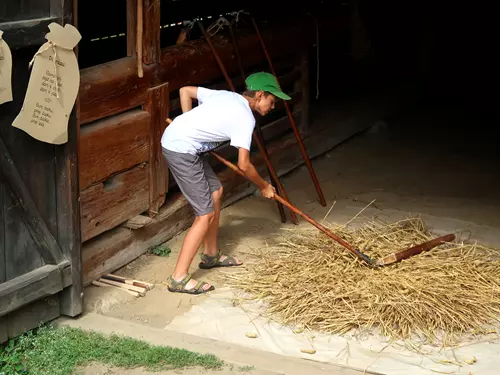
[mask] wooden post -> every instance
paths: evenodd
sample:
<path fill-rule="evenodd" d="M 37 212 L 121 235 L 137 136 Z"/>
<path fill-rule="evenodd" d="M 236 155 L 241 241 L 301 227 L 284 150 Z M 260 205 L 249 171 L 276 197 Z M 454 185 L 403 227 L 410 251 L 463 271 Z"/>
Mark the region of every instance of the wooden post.
<path fill-rule="evenodd" d="M 137 0 L 137 32 L 136 41 L 137 63 L 138 75 L 141 79 L 143 76 L 143 40 L 143 0 Z"/>
<path fill-rule="evenodd" d="M 73 317 L 79 315 L 83 310 L 83 281 L 81 247 L 80 215 L 79 202 L 80 193 L 79 184 L 78 154 L 80 127 L 78 122 L 79 106 L 79 96 L 76 101 L 68 122 L 68 143 L 55 147 L 56 163 L 56 186 L 58 186 L 57 203 L 57 216 L 58 234 L 57 239 L 65 258 L 71 262 L 71 285 L 63 290 L 60 295 L 60 306 L 61 314 Z M 77 0 L 73 4 L 73 25 L 78 26 Z M 78 45 L 75 49 L 76 56 L 78 56 Z"/>
<path fill-rule="evenodd" d="M 147 99 L 144 109 L 151 114 L 150 127 L 150 146 L 149 169 L 149 191 L 150 193 L 149 216 L 153 217 L 157 215 L 160 208 L 164 203 L 168 187 L 168 167 L 164 159 L 160 142 L 162 134 L 167 125 L 167 120 L 169 112 L 169 90 L 168 83 L 163 84 L 149 89 Z"/>
<path fill-rule="evenodd" d="M 143 62 L 148 65 L 157 63 L 159 61 L 160 47 L 160 0 L 142 0 L 144 3 L 144 45 L 143 43 L 144 53 Z"/>
<path fill-rule="evenodd" d="M 136 43 L 137 37 L 137 0 L 127 0 L 127 29 L 126 33 L 127 41 L 127 56 L 134 56 L 137 51 L 137 47 Z"/>

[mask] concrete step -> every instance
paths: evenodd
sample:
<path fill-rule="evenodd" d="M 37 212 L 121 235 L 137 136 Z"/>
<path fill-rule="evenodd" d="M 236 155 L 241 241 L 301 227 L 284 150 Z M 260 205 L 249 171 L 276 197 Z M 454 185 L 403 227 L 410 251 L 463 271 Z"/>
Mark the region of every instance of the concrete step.
<path fill-rule="evenodd" d="M 248 365 L 254 368 L 248 374 L 257 375 L 349 375 L 373 374 L 381 375 L 381 373 L 337 365 L 329 364 L 298 358 L 285 356 L 210 339 L 180 333 L 147 326 L 132 322 L 122 320 L 93 313 L 87 313 L 78 318 L 61 317 L 54 322 L 56 326 L 67 326 L 108 334 L 114 334 L 126 336 L 145 341 L 153 345 L 157 345 L 181 348 L 195 352 L 215 355 L 230 366 L 223 371 L 233 374 L 246 374 L 237 370 Z M 219 375 L 224 373 L 217 371 Z"/>

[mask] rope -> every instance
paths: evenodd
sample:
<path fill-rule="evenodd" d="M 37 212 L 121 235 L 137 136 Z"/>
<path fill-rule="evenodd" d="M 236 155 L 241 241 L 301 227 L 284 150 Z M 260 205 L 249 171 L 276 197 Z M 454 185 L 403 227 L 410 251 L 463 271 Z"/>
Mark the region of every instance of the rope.
<path fill-rule="evenodd" d="M 29 68 L 31 68 L 33 64 L 36 57 L 46 51 L 50 48 L 52 48 L 54 55 L 53 61 L 55 80 L 56 84 L 55 82 L 56 97 L 59 98 L 59 81 L 57 71 L 57 62 L 56 64 L 57 56 L 57 51 L 56 46 L 52 41 L 48 41 L 43 48 L 39 49 L 35 54 L 29 64 Z"/>
<path fill-rule="evenodd" d="M 213 23 L 207 28 L 207 32 L 210 36 L 214 36 L 216 34 L 222 29 L 225 27 L 223 26 L 230 26 L 231 24 L 225 17 L 221 16 L 218 20 Z M 211 31 L 215 28 L 217 28 L 218 29 L 214 32 Z"/>
<path fill-rule="evenodd" d="M 243 10 L 238 10 L 240 11 L 231 12 L 228 14 L 234 17 L 233 21 L 234 21 L 235 24 L 238 24 L 239 20 L 240 13 L 241 14 L 245 14 L 249 15 L 250 13 Z"/>

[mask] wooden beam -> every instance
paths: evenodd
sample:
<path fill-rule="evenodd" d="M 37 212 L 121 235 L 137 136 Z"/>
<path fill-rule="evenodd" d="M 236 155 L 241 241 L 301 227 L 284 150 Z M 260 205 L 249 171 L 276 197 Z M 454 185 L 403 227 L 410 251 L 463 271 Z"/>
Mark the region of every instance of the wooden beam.
<path fill-rule="evenodd" d="M 147 93 L 153 74 L 153 66 L 144 66 L 144 78 L 139 78 L 137 74 L 137 62 L 135 57 L 128 57 L 81 70 L 81 81 L 79 93 L 80 107 L 80 125 L 84 124 L 140 106 L 146 101 Z"/>
<path fill-rule="evenodd" d="M 160 47 L 160 0 L 144 0 L 144 36 L 143 43 L 144 49 L 143 58 L 143 62 L 148 65 L 157 63 L 159 59 Z"/>
<path fill-rule="evenodd" d="M 143 163 L 129 170 L 111 177 L 102 183 L 93 185 L 81 192 L 81 220 L 82 242 L 86 241 L 100 234 L 125 222 L 130 218 L 146 211 L 149 206 L 149 168 L 147 163 Z"/>
<path fill-rule="evenodd" d="M 149 217 L 142 215 L 138 215 L 126 221 L 122 226 L 126 228 L 133 229 L 138 229 L 143 227 L 151 223 L 153 219 Z"/>
<path fill-rule="evenodd" d="M 207 82 L 221 76 L 220 70 L 209 47 L 204 39 L 200 39 L 168 47 L 163 50 L 160 58 L 159 73 L 160 81 L 168 81 L 172 91 L 188 84 L 199 84 Z M 269 39 L 269 33 L 273 34 L 271 39 L 267 43 L 271 52 L 273 60 L 292 53 L 297 53 L 311 44 L 311 32 L 302 24 L 281 29 L 274 27 L 268 31 L 266 35 Z M 254 34 L 240 36 L 239 41 L 241 55 L 245 70 L 248 74 L 252 73 L 252 67 L 261 64 L 264 58 L 258 39 Z M 229 76 L 240 76 L 239 69 L 231 42 L 222 36 L 217 35 L 212 38 L 212 42 L 225 66 Z"/>
<path fill-rule="evenodd" d="M 79 156 L 80 190 L 84 190 L 93 184 L 104 181 L 111 176 L 129 169 L 138 164 L 148 161 L 150 149 L 150 131 L 151 115 L 147 112 L 139 109 L 135 109 L 124 113 L 106 118 L 85 126 L 80 130 Z"/>
<path fill-rule="evenodd" d="M 168 178 L 169 174 L 167 165 L 162 153 L 161 140 L 162 135 L 167 125 L 166 120 L 169 116 L 169 90 L 168 83 L 152 88 L 148 92 L 148 99 L 144 107 L 144 109 L 151 114 L 150 128 L 149 167 L 149 189 L 150 193 L 149 214 L 151 218 L 157 215 L 160 207 L 164 203 L 168 185 Z"/>
<path fill-rule="evenodd" d="M 0 317 L 22 306 L 41 298 L 55 294 L 63 289 L 61 271 L 57 265 L 45 265 L 35 270 L 1 284 L 0 285 Z"/>
<path fill-rule="evenodd" d="M 79 314 L 83 311 L 83 285 L 81 257 L 80 215 L 79 204 L 80 193 L 79 188 L 78 157 L 78 140 L 79 128 L 76 116 L 76 108 L 74 108 L 70 116 L 68 124 L 68 143 L 56 148 L 56 186 L 58 187 L 57 202 L 57 220 L 58 232 L 57 236 L 58 242 L 65 256 L 71 263 L 71 286 L 65 289 L 61 297 L 61 313 L 70 316 L 75 316 Z"/>
<path fill-rule="evenodd" d="M 127 0 L 127 29 L 126 33 L 127 41 L 127 56 L 133 56 L 137 53 L 136 43 L 136 39 L 137 33 L 136 35 L 137 17 L 137 0 Z"/>
<path fill-rule="evenodd" d="M 62 252 L 58 244 L 48 228 L 39 211 L 32 197 L 20 175 L 2 139 L 0 137 L 0 168 L 13 200 L 16 202 L 21 212 L 26 227 L 32 236 L 32 238 L 46 264 L 55 264 L 60 263 L 63 259 Z"/>
<path fill-rule="evenodd" d="M 81 251 L 80 220 L 78 156 L 80 130 L 78 122 L 79 105 L 77 96 L 76 103 L 70 115 L 68 123 L 68 143 L 55 148 L 55 165 L 56 184 L 58 188 L 57 201 L 57 225 L 58 229 L 57 240 L 69 264 L 61 270 L 63 289 L 60 296 L 60 313 L 73 317 L 79 315 L 83 310 L 83 281 Z M 78 0 L 65 0 L 65 14 L 70 17 L 69 21 L 78 28 Z M 78 55 L 78 46 L 75 46 L 75 54 Z"/>

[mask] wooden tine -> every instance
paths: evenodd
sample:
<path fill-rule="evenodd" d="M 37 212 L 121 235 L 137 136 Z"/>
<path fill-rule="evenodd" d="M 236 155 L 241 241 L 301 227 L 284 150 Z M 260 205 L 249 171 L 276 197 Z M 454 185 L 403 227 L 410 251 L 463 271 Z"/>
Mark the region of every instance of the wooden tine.
<path fill-rule="evenodd" d="M 136 297 L 139 297 L 140 295 L 138 292 L 118 287 L 104 283 L 103 282 L 94 280 L 92 283 L 93 285 L 101 287 L 106 287 L 119 289 L 123 291 L 127 292 L 132 295 Z"/>
<path fill-rule="evenodd" d="M 127 290 L 131 290 L 140 293 L 138 294 L 145 297 L 146 289 L 137 286 L 131 285 L 120 282 L 115 281 L 104 278 L 100 278 L 99 281 L 107 284 L 122 288 Z"/>
<path fill-rule="evenodd" d="M 133 279 L 129 279 L 124 277 L 112 274 L 107 274 L 102 276 L 104 278 L 110 279 L 111 280 L 141 287 L 147 290 L 151 290 L 154 286 L 154 284 L 148 283 L 146 282 Z"/>

